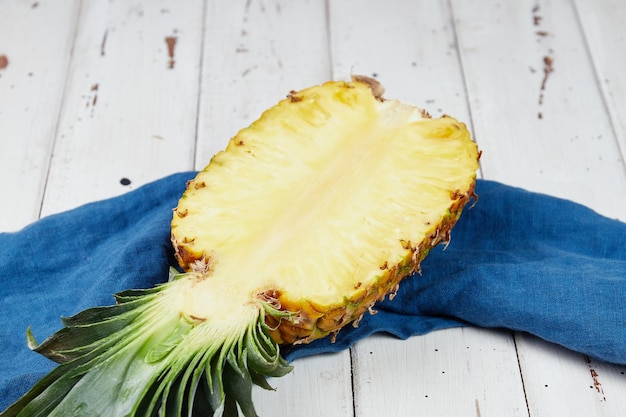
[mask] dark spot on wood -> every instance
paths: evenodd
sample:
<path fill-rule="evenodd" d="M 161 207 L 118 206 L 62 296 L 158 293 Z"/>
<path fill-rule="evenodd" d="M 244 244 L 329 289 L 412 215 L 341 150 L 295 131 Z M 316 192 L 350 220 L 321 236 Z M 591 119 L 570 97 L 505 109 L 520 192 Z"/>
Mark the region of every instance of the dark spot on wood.
<path fill-rule="evenodd" d="M 199 189 L 204 188 L 206 187 L 206 183 L 204 181 L 202 182 L 194 182 L 194 189 Z"/>
<path fill-rule="evenodd" d="M 250 67 L 244 70 L 241 75 L 243 77 L 247 76 L 252 70 L 257 68 L 258 66 L 255 65 L 255 66 Z"/>
<path fill-rule="evenodd" d="M 100 47 L 100 54 L 101 56 L 105 56 L 105 50 L 108 33 L 108 28 L 104 33 L 102 39 Z"/>
<path fill-rule="evenodd" d="M 125 177 L 120 179 L 120 184 L 126 186 L 127 186 L 131 184 L 131 180 Z"/>
<path fill-rule="evenodd" d="M 96 105 L 98 96 L 97 93 L 99 86 L 99 84 L 97 83 L 92 85 L 91 90 L 93 92 L 95 92 L 91 102 L 91 105 L 94 106 Z M 88 102 L 87 107 L 89 104 Z"/>
<path fill-rule="evenodd" d="M 587 356 L 585 356 L 585 360 L 589 368 L 590 374 L 592 378 L 593 384 L 593 386 L 600 395 L 602 395 L 602 401 L 606 401 L 606 397 L 602 387 L 602 385 L 599 380 L 599 376 L 595 369 L 593 367 L 591 358 Z"/>
<path fill-rule="evenodd" d="M 553 71 L 554 73 L 554 66 L 553 68 L 554 59 L 550 56 L 546 55 L 543 59 L 544 65 L 544 77 L 542 81 L 541 88 L 542 91 L 545 90 L 547 81 L 549 76 Z"/>
<path fill-rule="evenodd" d="M 180 211 L 177 209 L 175 209 L 176 215 L 181 218 L 187 217 L 188 211 L 186 208 L 184 211 Z"/>
<path fill-rule="evenodd" d="M 177 41 L 177 37 L 175 36 L 169 36 L 165 38 L 166 45 L 167 43 L 169 61 L 168 62 L 168 67 L 169 69 L 173 69 L 175 64 L 175 58 L 174 60 L 175 52 L 175 48 Z"/>
<path fill-rule="evenodd" d="M 536 26 L 540 25 L 542 18 L 538 13 L 540 9 L 540 5 L 537 3 L 533 6 L 532 10 L 533 24 Z"/>
<path fill-rule="evenodd" d="M 551 73 L 554 72 L 554 58 L 548 54 L 543 57 L 543 62 L 544 66 L 543 69 L 544 75 L 541 83 L 540 90 L 539 98 L 538 102 L 540 107 L 541 107 L 544 101 L 544 92 L 546 89 L 548 79 Z M 538 119 L 542 119 L 543 115 L 541 111 L 538 111 Z"/>

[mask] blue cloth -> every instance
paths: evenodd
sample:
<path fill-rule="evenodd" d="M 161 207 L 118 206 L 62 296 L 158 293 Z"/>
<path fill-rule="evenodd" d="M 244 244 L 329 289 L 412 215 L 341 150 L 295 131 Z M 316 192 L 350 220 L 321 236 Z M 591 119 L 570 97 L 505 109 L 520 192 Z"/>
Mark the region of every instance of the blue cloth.
<path fill-rule="evenodd" d="M 326 339 L 282 351 L 289 360 L 308 355 L 345 349 L 358 340 L 375 332 L 386 332 L 402 338 L 452 326 L 476 325 L 524 331 L 598 359 L 626 365 L 626 224 L 606 218 L 578 204 L 489 181 L 479 180 L 476 189 L 480 199 L 474 207 L 466 209 L 452 234 L 452 241 L 445 251 L 441 246 L 435 248 L 422 264 L 423 274 L 405 279 L 394 301 L 385 301 L 377 305 L 378 314 L 365 316 L 357 329 L 349 326 L 340 332 L 334 344 Z M 93 306 L 113 304 L 112 294 L 130 288 L 147 288 L 168 279 L 168 266 L 175 265 L 169 241 L 172 210 L 194 172 L 171 175 L 120 197 L 86 205 L 67 212 L 47 217 L 18 232 L 0 234 L 0 302 L 2 317 L 0 332 L 0 410 L 7 407 L 54 367 L 54 363 L 28 349 L 25 342 L 25 330 L 30 324 L 37 339 L 42 340 L 60 328 L 59 319 Z"/>

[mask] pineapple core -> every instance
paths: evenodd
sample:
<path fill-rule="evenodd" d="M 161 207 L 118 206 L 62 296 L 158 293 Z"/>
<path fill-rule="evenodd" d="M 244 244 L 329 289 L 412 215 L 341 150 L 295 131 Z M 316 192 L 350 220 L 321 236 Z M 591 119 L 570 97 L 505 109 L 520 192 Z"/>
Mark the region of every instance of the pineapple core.
<path fill-rule="evenodd" d="M 465 126 L 450 116 L 433 119 L 423 110 L 396 100 L 385 100 L 375 95 L 367 82 L 328 82 L 292 94 L 231 139 L 226 149 L 214 156 L 209 165 L 190 183 L 173 216 L 172 239 L 182 268 L 197 272 L 197 279 L 190 282 L 181 308 L 190 317 L 217 321 L 238 314 L 246 317 L 258 308 L 258 300 L 272 299 L 276 307 L 297 314 L 298 331 L 272 336 L 279 341 L 289 343 L 321 337 L 359 316 L 378 299 L 397 286 L 400 279 L 417 268 L 429 249 L 447 236 L 463 205 L 472 194 L 479 153 Z M 323 324 L 330 311 L 334 325 Z"/>

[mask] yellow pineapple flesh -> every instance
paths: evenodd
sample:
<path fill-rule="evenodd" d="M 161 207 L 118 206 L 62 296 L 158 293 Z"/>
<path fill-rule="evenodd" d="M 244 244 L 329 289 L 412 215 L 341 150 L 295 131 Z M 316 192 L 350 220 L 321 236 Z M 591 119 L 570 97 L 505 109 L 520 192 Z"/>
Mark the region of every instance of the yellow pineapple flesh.
<path fill-rule="evenodd" d="M 239 132 L 229 143 L 188 186 L 172 218 L 172 239 L 180 264 L 187 270 L 199 272 L 203 277 L 194 285 L 207 287 L 205 292 L 190 288 L 185 309 L 190 316 L 208 318 L 218 309 L 254 308 L 254 300 L 270 301 L 276 308 L 293 313 L 290 320 L 267 316 L 275 340 L 280 343 L 305 342 L 335 332 L 345 324 L 360 317 L 373 303 L 395 289 L 402 278 L 414 272 L 431 247 L 449 237 L 449 231 L 472 195 L 478 157 L 477 148 L 464 125 L 451 117 L 433 118 L 417 107 L 377 96 L 375 80 L 367 82 L 330 82 L 291 94 L 249 127 Z M 219 294 L 220 300 L 206 299 L 205 293 Z"/>

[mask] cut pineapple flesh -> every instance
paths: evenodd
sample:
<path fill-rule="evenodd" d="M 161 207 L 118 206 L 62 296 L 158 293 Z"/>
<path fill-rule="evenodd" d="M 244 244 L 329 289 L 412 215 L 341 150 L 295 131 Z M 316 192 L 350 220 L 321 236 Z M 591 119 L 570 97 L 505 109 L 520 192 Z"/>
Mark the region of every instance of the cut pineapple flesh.
<path fill-rule="evenodd" d="M 191 181 L 173 216 L 172 239 L 182 266 L 203 274 L 184 297 L 186 314 L 204 319 L 214 319 L 226 309 L 251 308 L 251 301 L 270 293 L 277 295 L 278 305 L 295 313 L 305 329 L 297 336 L 277 339 L 282 342 L 306 341 L 337 330 L 334 326 L 319 333 L 312 322 L 322 318 L 327 311 L 344 306 L 347 299 L 357 303 L 365 297 L 371 305 L 380 296 L 368 297 L 368 293 L 390 279 L 388 270 L 423 249 L 416 246 L 443 226 L 450 227 L 450 208 L 471 194 L 477 166 L 478 152 L 464 125 L 451 117 L 433 119 L 420 109 L 402 102 L 377 98 L 368 84 L 360 82 L 332 82 L 294 93 L 268 111 L 256 122 L 232 138 L 226 150 L 216 155 L 207 168 Z M 359 317 L 349 314 L 342 318 L 340 325 Z"/>
<path fill-rule="evenodd" d="M 125 291 L 116 295 L 116 305 L 90 309 L 63 320 L 64 327 L 39 345 L 28 332 L 28 347 L 61 364 L 3 413 L 0 417 L 129 416 L 238 416 L 240 410 L 246 417 L 256 417 L 251 397 L 252 384 L 271 389 L 264 377 L 280 377 L 292 369 L 280 354 L 279 343 L 305 343 L 338 331 L 349 322 L 357 322 L 376 301 L 395 293 L 401 280 L 419 269 L 420 263 L 434 245 L 449 241 L 450 231 L 473 194 L 479 153 L 465 126 L 450 116 L 434 119 L 417 107 L 381 97 L 382 87 L 373 80 L 357 76 L 350 82 L 331 82 L 289 94 L 287 98 L 264 113 L 260 119 L 238 133 L 232 140 L 188 186 L 172 216 L 172 244 L 184 274 L 173 271 L 169 282 L 151 289 Z"/>

